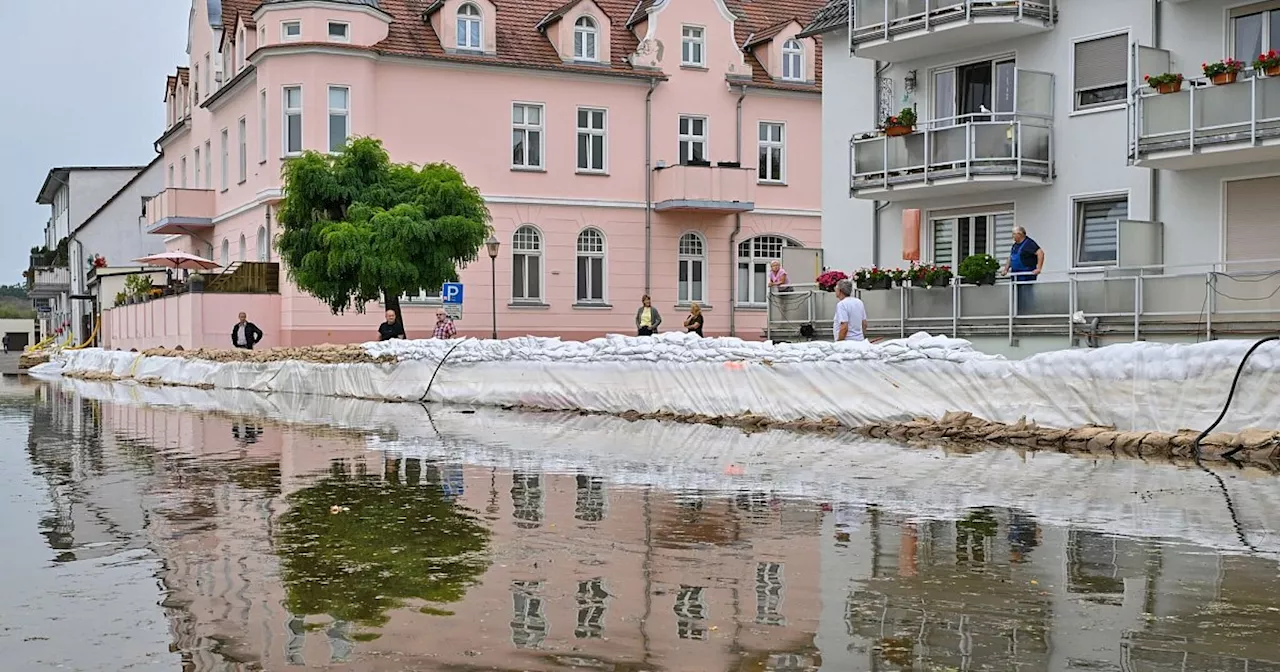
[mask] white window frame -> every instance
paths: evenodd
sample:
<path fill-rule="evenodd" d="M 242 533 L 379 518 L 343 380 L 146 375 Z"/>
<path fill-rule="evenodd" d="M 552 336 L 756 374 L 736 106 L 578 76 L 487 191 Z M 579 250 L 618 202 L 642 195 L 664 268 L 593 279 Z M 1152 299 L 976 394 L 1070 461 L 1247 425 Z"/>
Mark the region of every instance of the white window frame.
<path fill-rule="evenodd" d="M 300 155 L 305 147 L 305 120 L 303 114 L 304 106 L 303 89 L 302 85 L 286 85 L 281 87 L 282 95 L 282 154 L 287 157 Z M 289 145 L 289 120 L 292 115 L 297 115 L 299 122 L 299 146 L 296 150 L 292 150 Z M 298 107 L 292 109 L 288 104 L 289 91 L 294 89 L 298 90 Z"/>
<path fill-rule="evenodd" d="M 608 174 L 608 114 L 607 109 L 594 107 L 578 107 L 575 116 L 577 127 L 577 136 L 575 140 L 579 140 L 585 136 L 587 141 L 586 154 L 585 158 L 581 153 L 582 147 L 581 142 L 576 142 L 575 150 L 578 155 L 576 159 L 577 173 Z M 598 143 L 601 147 L 601 165 L 597 167 L 590 165 L 594 152 L 592 151 Z M 588 116 L 588 126 L 581 125 L 581 116 L 585 112 Z M 593 124 L 598 113 L 601 126 L 596 129 Z M 587 165 L 583 167 L 584 159 Z"/>
<path fill-rule="evenodd" d="M 1234 58 L 1237 47 L 1237 20 L 1258 14 L 1268 15 L 1272 12 L 1280 12 L 1280 5 L 1270 1 L 1264 1 L 1229 7 L 1226 11 L 1226 22 L 1225 34 L 1227 38 L 1227 55 Z M 1272 35 L 1270 16 L 1264 16 L 1262 29 L 1262 48 L 1258 53 L 1265 53 L 1269 50 L 1275 50 L 1280 51 L 1280 35 Z M 1251 54 L 1244 59 L 1246 67 L 1250 67 L 1252 62 L 1259 54 Z"/>
<path fill-rule="evenodd" d="M 681 26 L 681 65 L 687 67 L 706 67 L 706 27 L 686 24 Z"/>
<path fill-rule="evenodd" d="M 187 157 L 183 154 L 180 159 L 181 172 L 180 175 L 180 188 L 184 189 L 188 188 L 187 171 Z"/>
<path fill-rule="evenodd" d="M 326 144 L 330 153 L 336 153 L 341 148 L 334 148 L 332 143 L 333 139 L 333 125 L 335 117 L 341 117 L 345 127 L 344 138 L 344 144 L 351 135 L 351 120 L 350 116 L 351 100 L 351 87 L 344 85 L 330 85 L 327 89 L 326 103 L 328 107 Z M 335 90 L 345 91 L 345 108 L 335 108 L 332 103 L 332 95 Z"/>
<path fill-rule="evenodd" d="M 210 140 L 206 140 L 204 144 L 204 189 L 212 189 L 213 180 L 212 177 L 212 149 Z"/>
<path fill-rule="evenodd" d="M 236 56 L 235 71 L 237 72 L 244 66 L 246 55 L 246 32 L 242 29 L 238 31 L 238 37 L 236 43 Z"/>
<path fill-rule="evenodd" d="M 575 21 L 574 25 L 573 60 L 599 62 L 599 31 L 598 24 L 594 18 L 589 15 L 582 15 Z"/>
<path fill-rule="evenodd" d="M 458 7 L 455 18 L 455 45 L 458 50 L 475 51 L 482 51 L 484 42 L 484 27 L 483 12 L 475 3 L 466 2 Z M 469 8 L 474 10 L 475 14 L 464 14 L 463 10 Z M 472 45 L 471 36 L 476 36 L 476 43 Z M 475 24 L 476 28 L 473 32 L 470 24 Z"/>
<path fill-rule="evenodd" d="M 351 28 L 350 23 L 339 21 L 328 21 L 326 34 L 329 42 L 349 43 L 351 41 L 350 30 Z M 342 35 L 334 35 L 333 29 L 338 26 L 342 27 Z"/>
<path fill-rule="evenodd" d="M 260 225 L 257 234 L 257 244 L 258 248 L 257 255 L 258 261 L 269 262 L 269 246 L 267 236 L 266 225 Z"/>
<path fill-rule="evenodd" d="M 237 120 L 238 162 L 238 183 L 242 184 L 247 181 L 247 118 L 242 116 Z"/>
<path fill-rule="evenodd" d="M 735 254 L 736 262 L 734 270 L 735 274 L 734 300 L 737 306 L 754 307 L 763 307 L 767 305 L 768 289 L 766 284 L 764 296 L 756 296 L 755 283 L 751 281 L 756 265 L 762 264 L 767 278 L 770 263 L 775 260 L 781 261 L 783 251 L 788 247 L 801 246 L 799 242 L 787 236 L 773 233 L 760 233 L 739 242 Z M 760 254 L 762 245 L 756 243 L 768 238 L 775 238 L 780 240 L 782 244 L 779 248 L 776 256 Z M 741 274 L 743 264 L 747 264 L 747 297 L 744 301 L 741 297 L 743 289 Z M 743 245 L 748 246 L 748 255 L 744 257 L 741 253 Z"/>
<path fill-rule="evenodd" d="M 693 160 L 693 148 L 695 144 L 701 145 L 702 161 L 710 161 L 707 157 L 709 145 L 709 121 L 707 116 L 701 115 L 680 114 L 678 118 L 678 146 L 679 162 L 682 166 Z M 693 123 L 699 119 L 702 123 L 702 134 L 693 134 Z M 685 133 L 680 132 L 679 125 L 688 119 L 689 132 Z"/>
<path fill-rule="evenodd" d="M 224 237 L 221 244 L 220 264 L 224 269 L 230 265 L 230 243 L 228 239 Z"/>
<path fill-rule="evenodd" d="M 238 252 L 238 261 L 247 261 L 247 243 L 245 235 L 242 232 L 239 237 Z"/>
<path fill-rule="evenodd" d="M 591 225 L 582 229 L 578 234 L 575 240 L 575 305 L 608 305 L 608 271 L 607 254 L 608 244 L 604 232 L 598 228 Z M 587 294 L 599 293 L 599 298 L 581 296 L 578 291 L 582 284 L 581 269 L 580 265 L 582 259 L 588 259 L 588 273 L 586 279 Z M 602 287 L 596 288 L 592 286 L 590 268 L 591 260 L 599 260 Z M 598 237 L 600 249 L 583 249 L 584 237 L 592 235 Z"/>
<path fill-rule="evenodd" d="M 544 304 L 546 291 L 545 282 L 545 237 L 539 228 L 529 223 L 525 223 L 518 226 L 512 235 L 511 243 L 512 255 L 512 265 L 511 302 L 517 304 Z M 522 296 L 516 296 L 515 267 L 515 256 L 526 258 L 522 269 L 524 274 L 524 292 Z M 527 258 L 536 256 L 538 260 L 537 278 L 538 288 L 536 295 L 531 295 L 528 290 L 530 277 Z M 517 246 L 517 236 L 527 230 L 534 234 L 534 246 Z"/>
<path fill-rule="evenodd" d="M 176 186 L 175 183 L 175 167 L 173 163 L 169 163 L 167 169 L 167 186 L 172 187 Z"/>
<path fill-rule="evenodd" d="M 229 187 L 229 128 L 223 128 L 220 132 L 220 187 L 222 191 L 226 191 Z"/>
<path fill-rule="evenodd" d="M 211 80 L 212 74 L 211 57 L 209 53 L 204 54 L 204 67 L 203 78 L 204 98 L 207 98 L 212 92 Z"/>
<path fill-rule="evenodd" d="M 677 306 L 684 306 L 696 303 L 705 306 L 706 297 L 710 294 L 707 287 L 708 273 L 707 244 L 706 237 L 699 231 L 684 231 L 677 240 Z M 694 262 L 700 262 L 700 295 L 694 296 L 694 266 Z M 688 280 L 687 295 L 682 295 L 679 282 L 680 272 L 684 268 Z M 698 243 L 698 253 L 687 252 L 683 242 L 690 237 Z"/>
<path fill-rule="evenodd" d="M 258 39 L 257 42 L 256 47 L 259 48 L 266 46 L 266 25 L 260 25 L 257 30 L 257 35 Z"/>
<path fill-rule="evenodd" d="M 281 22 L 281 42 L 300 41 L 302 36 L 301 20 L 286 20 Z M 289 35 L 290 27 L 297 27 L 297 35 Z"/>
<path fill-rule="evenodd" d="M 546 162 L 545 152 L 546 140 L 545 128 L 546 124 L 545 105 L 541 103 L 525 102 L 517 101 L 512 103 L 512 126 L 513 138 L 511 148 L 511 166 L 513 170 L 544 171 Z M 536 165 L 530 162 L 529 141 L 530 133 L 536 133 L 538 141 L 538 155 L 539 161 Z M 521 133 L 523 138 L 522 145 L 524 149 L 523 156 L 523 163 L 517 163 L 514 154 L 515 143 L 514 138 L 514 133 Z M 529 110 L 534 108 L 538 110 L 539 123 L 535 124 L 528 123 Z M 515 122 L 514 113 L 517 108 L 522 108 L 522 122 Z"/>
<path fill-rule="evenodd" d="M 1124 108 L 1127 104 L 1128 88 L 1132 77 L 1131 68 L 1131 58 L 1125 57 L 1125 70 L 1122 81 L 1118 81 L 1110 85 L 1077 90 L 1076 85 L 1077 47 L 1081 44 L 1121 36 L 1125 36 L 1125 45 L 1130 44 L 1130 30 L 1126 28 L 1103 33 L 1093 34 L 1072 39 L 1070 57 L 1070 86 L 1072 90 L 1072 111 L 1081 113 Z M 1081 93 L 1122 86 L 1125 90 L 1125 95 L 1116 100 L 1085 104 L 1081 104 Z M 1015 87 L 1016 89 L 1017 65 L 1015 61 Z M 1126 46 L 1126 55 L 1130 49 Z"/>
<path fill-rule="evenodd" d="M 1000 245 L 999 234 L 996 223 L 996 218 L 1007 215 L 1011 222 L 1010 231 L 1018 226 L 1015 207 L 1011 204 L 1002 203 L 993 205 L 951 209 L 941 209 L 925 213 L 923 220 L 928 258 L 932 263 L 950 266 L 954 272 L 963 259 L 958 254 L 961 237 L 959 228 L 961 219 L 986 218 L 985 233 L 986 244 L 983 250 L 974 250 L 972 254 L 990 254 L 1002 263 L 1007 260 L 1008 248 Z M 951 221 L 952 258 L 948 260 L 938 260 L 937 255 L 936 223 Z M 970 233 L 970 239 L 976 238 Z"/>
<path fill-rule="evenodd" d="M 1126 209 L 1126 215 L 1119 219 L 1129 219 L 1132 206 L 1129 191 L 1124 191 L 1072 196 L 1071 201 L 1072 242 L 1071 259 L 1073 268 L 1090 268 L 1113 267 L 1118 265 L 1118 226 L 1115 235 L 1115 245 L 1112 258 L 1107 260 L 1082 260 L 1081 255 L 1083 246 L 1084 226 L 1083 218 L 1085 205 L 1093 203 L 1124 201 Z"/>
<path fill-rule="evenodd" d="M 202 148 L 198 145 L 193 149 L 194 161 L 194 180 L 195 188 L 199 189 L 201 184 L 201 158 Z"/>
<path fill-rule="evenodd" d="M 757 143 L 757 160 L 758 182 L 765 184 L 785 185 L 787 177 L 786 166 L 786 140 L 787 130 L 785 122 L 778 121 L 760 120 L 758 124 Z M 762 151 L 769 151 L 768 165 L 772 166 L 776 160 L 779 176 L 775 179 L 759 173 L 759 156 Z M 773 140 L 771 132 L 769 139 L 761 139 L 760 135 L 766 128 L 780 130 L 779 140 Z M 776 150 L 776 159 L 773 158 Z"/>
<path fill-rule="evenodd" d="M 788 81 L 804 81 L 804 68 L 805 54 L 803 45 L 798 39 L 792 38 L 784 41 L 781 52 L 781 79 Z"/>
<path fill-rule="evenodd" d="M 266 89 L 261 89 L 259 100 L 259 138 L 260 150 L 259 163 L 266 163 L 268 156 L 268 101 Z"/>

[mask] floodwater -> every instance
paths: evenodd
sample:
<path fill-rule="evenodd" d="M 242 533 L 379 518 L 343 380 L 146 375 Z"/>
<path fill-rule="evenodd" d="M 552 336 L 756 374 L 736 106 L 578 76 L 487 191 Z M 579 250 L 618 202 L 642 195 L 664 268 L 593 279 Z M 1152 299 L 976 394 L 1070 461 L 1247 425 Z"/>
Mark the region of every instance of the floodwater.
<path fill-rule="evenodd" d="M 883 480 L 852 470 L 801 487 L 787 479 L 799 469 L 756 470 L 751 464 L 714 465 L 722 483 L 742 482 L 750 487 L 675 487 L 699 467 L 652 460 L 625 464 L 605 459 L 628 442 L 673 441 L 661 425 L 607 420 L 575 435 L 585 451 L 545 438 L 561 417 L 441 410 L 450 424 L 481 438 L 460 451 L 425 413 L 420 423 L 440 439 L 407 441 L 386 424 L 337 422 L 335 412 L 313 410 L 308 420 L 145 403 L 139 388 L 67 382 L 0 384 L 0 534 L 5 550 L 0 582 L 0 670 L 441 670 L 789 671 L 827 670 L 1280 671 L 1280 556 L 1261 502 L 1280 485 L 1275 476 L 1067 458 L 1050 466 L 1061 471 L 1090 468 L 1091 480 L 1125 473 L 1129 503 L 1165 497 L 1158 520 L 1134 503 L 1047 519 L 1068 505 L 1018 496 L 1017 472 L 987 505 L 943 513 L 929 506 L 953 495 L 935 482 L 898 484 L 859 498 L 832 483 Z M 733 430 L 700 427 L 697 444 L 662 447 L 714 453 Z M 956 472 L 980 456 L 938 454 L 945 471 Z M 1162 537 L 1122 536 L 1113 531 L 1158 526 Z M 768 447 L 796 439 L 766 435 L 752 439 Z M 1046 467 L 1025 460 L 1028 480 Z M 375 407 L 352 407 L 371 418 Z"/>

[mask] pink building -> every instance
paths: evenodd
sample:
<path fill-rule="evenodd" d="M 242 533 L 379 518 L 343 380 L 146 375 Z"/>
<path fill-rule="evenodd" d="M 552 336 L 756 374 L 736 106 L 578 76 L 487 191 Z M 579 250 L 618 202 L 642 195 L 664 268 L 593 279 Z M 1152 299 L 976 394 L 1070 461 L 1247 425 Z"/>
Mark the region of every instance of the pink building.
<path fill-rule="evenodd" d="M 243 309 L 267 331 L 265 346 L 369 340 L 380 318 L 380 306 L 367 306 L 371 314 L 334 316 L 322 304 L 293 287 L 275 265 L 273 209 L 281 197 L 281 163 L 304 149 L 335 150 L 350 136 L 380 137 L 396 162 L 453 162 L 486 197 L 501 246 L 494 270 L 485 256 L 462 271 L 466 292 L 461 334 L 489 335 L 494 290 L 499 335 L 555 335 L 575 339 L 632 332 L 641 294 L 651 294 L 668 330 L 677 329 L 691 301 L 705 306 L 707 334 L 759 337 L 764 324 L 765 273 L 783 246 L 820 247 L 820 42 L 795 36 L 823 0 L 422 0 L 195 0 L 190 21 L 189 64 L 167 80 L 165 97 L 169 127 L 159 139 L 168 187 L 149 210 L 152 230 L 172 248 L 212 257 L 228 269 L 209 288 L 237 296 L 189 295 L 107 310 L 104 327 L 107 347 L 225 345 L 236 311 Z M 409 336 L 428 336 L 436 298 L 419 296 L 405 305 Z M 252 271 L 261 282 L 241 280 Z"/>

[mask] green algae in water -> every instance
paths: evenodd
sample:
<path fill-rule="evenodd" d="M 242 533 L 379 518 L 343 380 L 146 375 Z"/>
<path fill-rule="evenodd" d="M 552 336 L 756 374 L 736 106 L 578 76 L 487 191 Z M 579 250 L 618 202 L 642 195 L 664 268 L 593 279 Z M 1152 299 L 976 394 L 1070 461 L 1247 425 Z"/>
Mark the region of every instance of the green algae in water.
<path fill-rule="evenodd" d="M 370 475 L 332 475 L 288 496 L 289 509 L 281 519 L 277 550 L 282 560 L 282 574 L 288 609 L 298 615 L 320 615 L 377 627 L 387 621 L 386 611 L 403 605 L 406 599 L 419 599 L 438 604 L 459 601 L 490 564 L 484 554 L 491 534 L 477 519 L 445 497 L 438 489 L 392 483 Z"/>

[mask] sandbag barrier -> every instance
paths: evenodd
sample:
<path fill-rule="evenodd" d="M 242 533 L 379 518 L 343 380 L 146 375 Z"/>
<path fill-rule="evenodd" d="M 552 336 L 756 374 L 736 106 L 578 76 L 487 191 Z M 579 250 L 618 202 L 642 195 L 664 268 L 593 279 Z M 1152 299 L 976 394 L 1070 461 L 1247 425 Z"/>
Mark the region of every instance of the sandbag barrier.
<path fill-rule="evenodd" d="M 1180 461 L 1195 459 L 1193 444 L 1200 431 L 1189 429 L 1172 432 L 1142 431 L 1118 431 L 1112 426 L 1088 426 L 1069 429 L 1042 427 L 1024 418 L 1014 423 L 1002 423 L 985 420 L 967 412 L 948 412 L 942 419 L 918 418 L 905 422 L 875 423 L 849 428 L 833 418 L 817 420 L 777 421 L 755 414 L 725 417 L 690 414 L 624 412 L 617 415 L 580 411 L 581 415 L 611 415 L 630 421 L 653 420 L 740 428 L 747 432 L 778 430 L 832 434 L 846 433 L 911 445 L 952 445 L 974 450 L 986 447 L 1013 447 L 1066 453 Z M 1201 442 L 1200 459 L 1211 462 L 1231 462 L 1259 467 L 1267 471 L 1280 472 L 1280 430 L 1247 429 L 1237 433 L 1224 432 L 1210 434 Z M 557 410 L 505 405 L 504 410 L 527 412 L 562 412 Z M 1240 449 L 1229 461 L 1222 456 L 1232 449 Z"/>
<path fill-rule="evenodd" d="M 316 345 L 317 346 L 281 347 L 255 350 L 243 349 L 200 348 L 189 350 L 154 348 L 144 350 L 140 354 L 151 357 L 167 357 L 202 360 L 221 363 L 232 362 L 264 363 L 294 361 L 322 364 L 377 363 L 397 363 L 397 358 L 391 355 L 372 355 L 362 345 Z"/>

